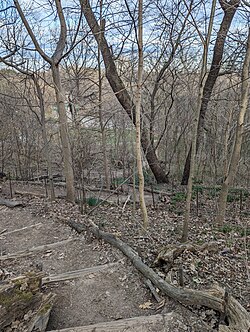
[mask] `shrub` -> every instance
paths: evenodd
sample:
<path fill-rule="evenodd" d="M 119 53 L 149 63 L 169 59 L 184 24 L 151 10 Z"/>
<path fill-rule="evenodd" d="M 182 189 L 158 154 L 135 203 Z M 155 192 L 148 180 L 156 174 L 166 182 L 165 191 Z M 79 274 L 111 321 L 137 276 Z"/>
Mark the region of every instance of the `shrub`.
<path fill-rule="evenodd" d="M 90 206 L 96 206 L 102 202 L 102 200 L 98 198 L 94 197 L 90 197 L 86 199 L 87 204 Z"/>

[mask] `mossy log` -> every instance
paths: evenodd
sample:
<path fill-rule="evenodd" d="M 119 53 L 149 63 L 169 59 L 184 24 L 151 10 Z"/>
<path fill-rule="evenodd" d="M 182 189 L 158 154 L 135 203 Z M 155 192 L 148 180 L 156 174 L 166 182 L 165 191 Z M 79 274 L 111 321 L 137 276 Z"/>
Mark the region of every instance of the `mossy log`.
<path fill-rule="evenodd" d="M 5 281 L 0 286 L 0 331 L 5 331 L 9 326 L 12 330 L 22 331 L 32 331 L 36 329 L 36 331 L 45 332 L 50 312 L 54 301 L 55 295 L 51 293 L 44 295 L 39 288 L 41 288 L 42 274 L 28 273 L 27 275 Z"/>
<path fill-rule="evenodd" d="M 250 313 L 244 308 L 241 305 L 236 299 L 229 295 L 225 296 L 225 291 L 217 286 L 209 290 L 204 291 L 192 290 L 194 289 L 179 288 L 165 281 L 151 268 L 144 263 L 136 251 L 114 235 L 100 230 L 94 223 L 90 221 L 87 227 L 96 237 L 104 240 L 124 253 L 130 260 L 139 272 L 153 283 L 156 287 L 162 291 L 162 293 L 185 305 L 203 306 L 214 309 L 224 315 L 228 323 L 228 331 L 248 332 L 250 328 Z M 86 226 L 82 224 L 71 221 L 67 224 L 80 233 L 86 230 Z"/>

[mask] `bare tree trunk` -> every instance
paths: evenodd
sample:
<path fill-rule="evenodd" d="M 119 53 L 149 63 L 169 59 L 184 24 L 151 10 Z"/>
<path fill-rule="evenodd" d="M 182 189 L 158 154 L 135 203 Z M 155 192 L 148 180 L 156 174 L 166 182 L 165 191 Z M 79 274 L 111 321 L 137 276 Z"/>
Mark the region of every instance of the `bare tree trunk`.
<path fill-rule="evenodd" d="M 249 93 L 249 78 L 250 56 L 250 28 L 248 32 L 247 49 L 246 54 L 243 66 L 242 75 L 242 83 L 241 96 L 240 111 L 238 117 L 234 145 L 230 162 L 228 169 L 227 175 L 222 185 L 219 200 L 218 207 L 218 211 L 216 220 L 218 224 L 222 224 L 225 218 L 227 198 L 229 187 L 232 184 L 236 174 L 240 157 L 242 141 L 243 137 L 244 129 L 244 121 L 247 110 L 248 105 Z"/>
<path fill-rule="evenodd" d="M 59 66 L 54 64 L 53 63 L 51 67 L 52 71 L 53 79 L 55 86 L 56 98 L 58 110 L 59 118 L 59 126 L 60 134 L 62 145 L 62 149 L 64 165 L 64 171 L 66 180 L 67 200 L 74 202 L 75 198 L 74 182 L 74 178 L 72 160 L 71 150 L 68 131 L 67 118 L 63 91 L 60 78 Z"/>
<path fill-rule="evenodd" d="M 98 45 L 98 104 L 99 120 L 101 132 L 101 138 L 102 146 L 103 160 L 105 177 L 106 187 L 108 189 L 110 189 L 110 182 L 109 169 L 107 152 L 106 135 L 105 126 L 103 120 L 102 99 L 102 83 L 101 62 L 101 53 L 99 45 L 100 43 Z M 104 28 L 104 26 L 102 26 L 104 22 L 102 19 L 102 1 L 100 1 L 100 24 L 102 31 Z"/>
<path fill-rule="evenodd" d="M 44 146 L 45 156 L 47 164 L 49 181 L 50 188 L 50 192 L 49 196 L 51 201 L 55 200 L 55 195 L 53 179 L 52 167 L 51 156 L 49 148 L 49 143 L 47 135 L 46 124 L 45 113 L 45 109 L 43 96 L 40 85 L 39 84 L 36 78 L 33 75 L 33 80 L 35 84 L 36 89 L 39 102 L 39 106 L 41 114 L 41 123 L 42 135 Z"/>
<path fill-rule="evenodd" d="M 233 107 L 230 111 L 228 120 L 225 131 L 224 147 L 223 156 L 223 181 L 224 181 L 227 175 L 228 167 L 228 147 L 230 132 L 230 126 L 232 121 L 233 113 Z"/>
<path fill-rule="evenodd" d="M 191 202 L 192 196 L 193 178 L 195 169 L 196 155 L 196 146 L 198 134 L 199 122 L 200 109 L 202 104 L 202 96 L 204 92 L 204 85 L 207 68 L 208 49 L 211 36 L 214 18 L 215 9 L 216 5 L 216 0 L 213 0 L 212 5 L 207 36 L 203 46 L 204 48 L 202 61 L 202 65 L 199 83 L 199 93 L 197 103 L 197 107 L 195 113 L 193 133 L 192 148 L 190 157 L 190 170 L 187 187 L 187 193 L 185 213 L 183 227 L 181 242 L 186 242 L 188 238 L 188 231 L 190 220 Z"/>
<path fill-rule="evenodd" d="M 100 48 L 104 62 L 106 71 L 106 76 L 110 84 L 110 85 L 118 100 L 128 115 L 135 126 L 135 106 L 123 82 L 118 74 L 110 48 L 104 35 L 104 31 L 102 31 L 95 17 L 90 5 L 89 0 L 80 0 L 83 12 L 87 22 Z M 161 166 L 159 161 L 156 155 L 154 148 L 151 143 L 149 137 L 149 133 L 145 123 L 142 123 L 141 140 L 141 144 L 150 168 L 156 179 L 157 183 L 168 183 L 168 179 L 164 171 Z"/>
<path fill-rule="evenodd" d="M 142 163 L 141 146 L 141 126 L 140 128 L 141 122 L 141 99 L 142 95 L 143 63 L 143 20 L 142 16 L 143 4 L 143 0 L 139 0 L 138 17 L 138 34 L 137 38 L 138 52 L 138 67 L 137 84 L 135 112 L 136 114 L 136 151 L 137 167 L 139 183 L 139 195 L 140 203 L 143 219 L 143 224 L 145 230 L 148 226 L 148 215 L 144 195 L 144 179 Z"/>
<path fill-rule="evenodd" d="M 63 52 L 65 48 L 67 36 L 67 28 L 62 6 L 61 1 L 59 0 L 55 0 L 57 14 L 59 19 L 60 27 L 60 33 L 56 47 L 54 52 L 52 56 L 48 56 L 42 49 L 31 27 L 28 22 L 24 13 L 20 5 L 18 0 L 14 0 L 14 4 L 25 27 L 34 45 L 36 50 L 41 56 L 45 61 L 51 65 L 53 80 L 55 87 L 56 98 L 58 110 L 59 118 L 59 123 L 64 163 L 64 169 L 66 180 L 67 200 L 74 202 L 75 198 L 74 179 L 72 159 L 70 141 L 69 143 L 68 128 L 66 110 L 65 105 L 65 101 L 62 88 L 59 69 L 59 64 L 63 56 Z"/>
<path fill-rule="evenodd" d="M 196 142 L 196 154 L 199 147 L 205 123 L 205 118 L 209 102 L 211 97 L 212 91 L 218 76 L 221 66 L 222 58 L 224 50 L 225 41 L 235 13 L 240 3 L 240 0 L 233 0 L 227 1 L 223 0 L 219 0 L 221 6 L 224 12 L 224 16 L 219 29 L 216 40 L 213 53 L 213 57 L 211 67 L 209 72 L 205 83 L 203 92 L 198 124 L 198 130 Z M 181 184 L 186 185 L 188 181 L 190 170 L 191 154 L 192 144 L 191 144 L 189 152 L 187 156 L 184 168 L 182 180 Z"/>

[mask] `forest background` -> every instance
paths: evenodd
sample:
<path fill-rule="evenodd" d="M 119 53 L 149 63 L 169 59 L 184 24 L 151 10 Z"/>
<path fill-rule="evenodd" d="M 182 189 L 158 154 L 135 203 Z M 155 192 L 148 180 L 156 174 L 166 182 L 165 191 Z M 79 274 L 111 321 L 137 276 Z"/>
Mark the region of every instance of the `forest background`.
<path fill-rule="evenodd" d="M 133 176 L 143 189 L 143 181 L 150 185 L 164 183 L 187 185 L 186 218 L 188 222 L 193 184 L 213 187 L 218 191 L 221 184 L 217 221 L 221 223 L 225 217 L 226 203 L 229 187 L 234 186 L 247 189 L 249 185 L 249 114 L 248 110 L 249 76 L 249 3 L 245 1 L 221 1 L 153 1 L 141 3 L 126 1 L 100 1 L 93 3 L 86 1 L 43 1 L 38 4 L 34 1 L 6 1 L 1 4 L 1 136 L 1 170 L 12 178 L 26 180 L 47 176 L 50 183 L 50 198 L 54 197 L 53 174 L 61 174 L 66 178 L 67 199 L 74 202 L 77 183 L 86 184 L 92 176 L 99 178 L 101 185 L 110 190 Z M 136 171 L 136 159 L 138 168 L 142 157 L 143 170 Z M 138 132 L 143 154 L 138 150 Z M 140 116 L 136 119 L 136 107 Z"/>

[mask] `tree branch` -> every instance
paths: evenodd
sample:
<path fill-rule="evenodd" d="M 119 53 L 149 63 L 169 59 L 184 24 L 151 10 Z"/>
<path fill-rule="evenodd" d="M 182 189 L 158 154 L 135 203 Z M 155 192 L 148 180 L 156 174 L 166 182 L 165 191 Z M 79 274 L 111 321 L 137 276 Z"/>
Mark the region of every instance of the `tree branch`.
<path fill-rule="evenodd" d="M 44 60 L 51 64 L 51 58 L 47 56 L 45 52 L 43 51 L 38 42 L 27 20 L 23 12 L 18 0 L 14 0 L 14 3 L 17 10 L 26 29 L 35 46 L 36 49 L 40 55 L 41 55 Z"/>

